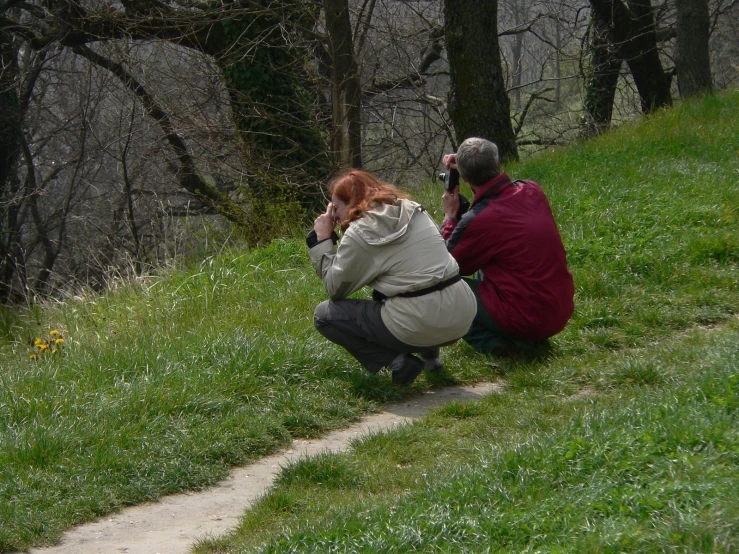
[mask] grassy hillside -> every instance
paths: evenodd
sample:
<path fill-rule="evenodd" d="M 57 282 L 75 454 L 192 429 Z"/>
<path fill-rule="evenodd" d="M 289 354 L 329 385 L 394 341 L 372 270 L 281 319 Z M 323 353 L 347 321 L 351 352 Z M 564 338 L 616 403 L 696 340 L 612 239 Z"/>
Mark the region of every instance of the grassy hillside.
<path fill-rule="evenodd" d="M 735 92 L 684 105 L 598 139 L 504 168 L 514 177 L 535 178 L 546 190 L 561 228 L 577 288 L 576 315 L 555 341 L 555 357 L 539 364 L 494 363 L 460 343 L 443 350 L 449 383 L 504 378 L 508 392 L 471 406 L 451 405 L 419 425 L 363 441 L 353 453 L 300 463 L 283 473 L 280 486 L 246 517 L 241 532 L 226 540 L 200 545 L 203 552 L 264 551 L 399 551 L 479 552 L 489 550 L 602 551 L 689 550 L 736 551 L 739 505 L 728 491 L 737 490 L 739 471 L 737 341 L 739 298 L 739 94 Z M 55 541 L 68 526 L 177 490 L 199 488 L 225 476 L 229 468 L 274 451 L 294 437 L 310 437 L 347 424 L 384 403 L 441 384 L 421 377 L 410 391 L 391 387 L 388 374 L 367 375 L 345 352 L 322 339 L 311 327 L 312 309 L 325 297 L 300 239 L 278 241 L 263 250 L 210 257 L 193 270 L 124 285 L 114 291 L 35 309 L 28 319 L 8 324 L 0 359 L 0 552 Z M 435 184 L 413 192 L 431 210 L 438 210 L 440 187 Z M 64 339 L 55 355 L 45 351 L 33 360 L 35 339 Z"/>
<path fill-rule="evenodd" d="M 439 552 L 589 552 L 686 552 L 731 553 L 739 551 L 739 435 L 736 418 L 739 411 L 739 358 L 736 341 L 739 325 L 735 323 L 717 332 L 696 331 L 647 349 L 617 352 L 592 365 L 571 359 L 554 361 L 547 380 L 513 379 L 508 390 L 473 404 L 452 403 L 413 425 L 356 442 L 351 453 L 301 460 L 283 471 L 275 488 L 245 515 L 237 532 L 221 539 L 201 542 L 195 550 L 200 554 L 212 553 Z M 569 395 L 557 393 L 555 379 L 570 380 L 572 371 L 587 371 L 598 387 Z M 533 368 L 518 368 L 515 373 L 532 372 Z"/>

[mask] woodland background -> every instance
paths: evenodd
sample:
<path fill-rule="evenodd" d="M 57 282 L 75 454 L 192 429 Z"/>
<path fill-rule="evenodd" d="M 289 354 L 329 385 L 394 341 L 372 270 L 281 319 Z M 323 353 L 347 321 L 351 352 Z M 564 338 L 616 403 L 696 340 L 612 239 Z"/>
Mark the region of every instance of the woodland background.
<path fill-rule="evenodd" d="M 61 298 L 84 288 L 103 289 L 113 282 L 204 257 L 230 243 L 253 246 L 302 228 L 324 201 L 322 186 L 339 168 L 363 167 L 406 189 L 435 176 L 441 156 L 469 135 L 484 136 L 499 143 L 504 161 L 601 133 L 610 127 L 667 106 L 681 98 L 737 86 L 739 70 L 739 9 L 737 0 L 555 0 L 537 3 L 532 0 L 152 0 L 0 0 L 0 304 L 30 303 L 39 297 Z"/>

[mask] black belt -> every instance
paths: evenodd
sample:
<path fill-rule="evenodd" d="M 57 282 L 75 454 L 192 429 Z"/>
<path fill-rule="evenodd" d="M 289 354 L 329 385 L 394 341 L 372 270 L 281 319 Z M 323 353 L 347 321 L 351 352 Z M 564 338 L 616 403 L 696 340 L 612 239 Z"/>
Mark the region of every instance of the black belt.
<path fill-rule="evenodd" d="M 396 296 L 407 298 L 423 296 L 443 289 L 461 280 L 461 274 L 456 274 L 456 275 L 444 281 L 438 283 L 432 286 L 414 291 L 406 292 L 397 294 Z M 376 290 L 373 290 L 373 299 L 377 301 L 383 300 L 389 297 Z"/>

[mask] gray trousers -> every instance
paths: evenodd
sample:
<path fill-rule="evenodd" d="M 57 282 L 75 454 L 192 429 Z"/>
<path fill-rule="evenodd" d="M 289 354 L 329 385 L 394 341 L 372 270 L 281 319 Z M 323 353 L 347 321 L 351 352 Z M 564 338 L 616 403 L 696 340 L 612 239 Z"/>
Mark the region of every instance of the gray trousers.
<path fill-rule="evenodd" d="M 329 340 L 343 347 L 372 374 L 387 366 L 401 353 L 419 353 L 425 359 L 433 359 L 439 357 L 439 346 L 423 347 L 409 345 L 396 338 L 387 328 L 381 318 L 382 302 L 371 300 L 348 299 L 333 301 L 325 301 L 318 305 L 314 312 L 314 325 L 319 332 Z"/>

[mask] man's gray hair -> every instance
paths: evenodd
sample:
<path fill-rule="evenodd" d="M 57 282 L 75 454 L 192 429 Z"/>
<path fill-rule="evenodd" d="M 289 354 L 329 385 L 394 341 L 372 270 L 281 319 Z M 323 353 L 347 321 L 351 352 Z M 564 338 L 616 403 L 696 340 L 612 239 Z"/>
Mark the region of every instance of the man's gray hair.
<path fill-rule="evenodd" d="M 462 142 L 456 153 L 456 162 L 459 173 L 473 186 L 481 186 L 498 176 L 500 171 L 500 165 L 498 149 L 495 143 L 485 139 L 477 137 L 471 137 Z"/>

